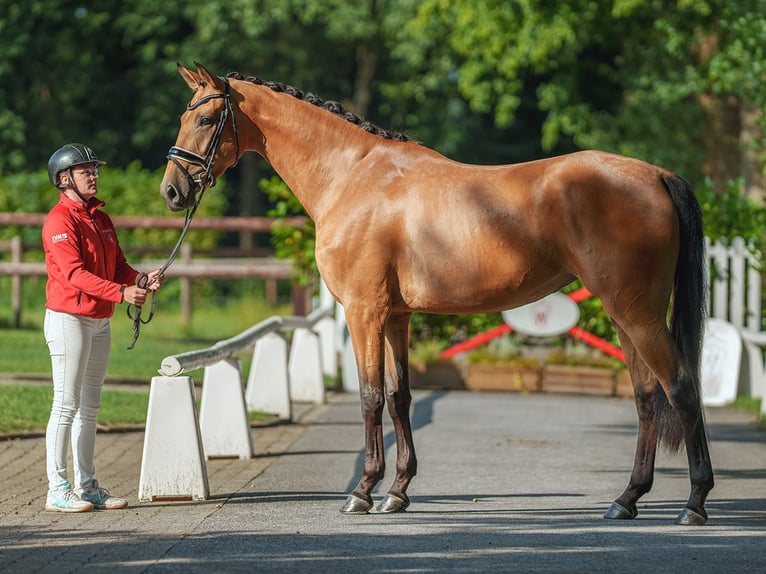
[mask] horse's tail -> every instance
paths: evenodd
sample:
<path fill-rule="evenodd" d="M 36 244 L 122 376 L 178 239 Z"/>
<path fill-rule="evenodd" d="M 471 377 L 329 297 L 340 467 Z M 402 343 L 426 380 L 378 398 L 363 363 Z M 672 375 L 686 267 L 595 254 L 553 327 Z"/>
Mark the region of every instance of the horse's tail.
<path fill-rule="evenodd" d="M 671 334 L 689 369 L 689 378 L 682 377 L 694 385 L 692 392 L 701 401 L 700 381 L 701 359 L 705 320 L 707 312 L 707 293 L 704 236 L 701 209 L 693 191 L 686 181 L 675 175 L 669 175 L 662 178 L 676 208 L 680 227 L 680 241 L 670 322 Z M 680 419 L 669 403 L 660 386 L 655 412 L 660 444 L 672 452 L 679 450 L 684 437 Z"/>

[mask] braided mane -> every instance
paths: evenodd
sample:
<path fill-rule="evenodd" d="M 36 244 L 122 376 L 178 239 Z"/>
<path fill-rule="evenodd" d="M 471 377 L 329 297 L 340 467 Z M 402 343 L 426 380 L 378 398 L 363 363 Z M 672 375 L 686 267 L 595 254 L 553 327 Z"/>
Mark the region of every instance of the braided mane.
<path fill-rule="evenodd" d="M 277 82 L 267 82 L 258 77 L 254 76 L 245 78 L 243 75 L 237 72 L 229 72 L 226 77 L 241 80 L 245 80 L 255 84 L 265 86 L 276 92 L 284 92 L 298 99 L 305 101 L 341 117 L 347 121 L 356 125 L 368 132 L 391 140 L 406 142 L 412 141 L 409 137 L 401 133 L 383 129 L 369 121 L 364 120 L 352 112 L 347 112 L 339 102 L 333 101 L 324 101 L 317 96 L 311 93 L 306 93 L 294 87 Z"/>

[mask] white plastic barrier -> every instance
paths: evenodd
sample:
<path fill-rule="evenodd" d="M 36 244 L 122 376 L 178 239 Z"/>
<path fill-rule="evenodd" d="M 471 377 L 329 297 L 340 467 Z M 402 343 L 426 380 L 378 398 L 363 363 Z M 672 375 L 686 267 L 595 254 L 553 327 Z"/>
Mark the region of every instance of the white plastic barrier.
<path fill-rule="evenodd" d="M 242 460 L 252 458 L 253 454 L 248 411 L 245 403 L 242 383 L 241 366 L 239 359 L 227 359 L 205 368 L 204 374 L 199 422 L 205 456 L 209 458 L 218 457 L 237 457 Z"/>
<path fill-rule="evenodd" d="M 359 380 L 358 371 L 355 359 L 355 355 L 353 349 L 350 338 L 347 338 L 343 348 L 343 352 L 342 359 L 343 363 L 342 370 L 342 381 L 344 391 L 359 393 Z"/>
<path fill-rule="evenodd" d="M 249 459 L 252 455 L 247 405 L 258 405 L 258 393 L 271 383 L 268 393 L 278 416 L 291 419 L 290 400 L 306 400 L 317 403 L 325 402 L 321 338 L 312 329 L 320 320 L 334 316 L 334 305 L 316 310 L 307 317 L 272 317 L 229 339 L 217 342 L 209 348 L 167 357 L 161 363 L 160 376 L 152 379 L 138 497 L 142 500 L 169 499 L 206 499 L 209 494 L 205 461 L 207 457 L 232 456 Z M 233 355 L 254 346 L 254 367 L 248 380 L 247 401 L 243 394 L 239 362 L 232 360 Z M 205 371 L 199 423 L 196 414 L 193 380 L 181 374 L 203 367 Z M 277 341 L 282 338 L 277 334 L 287 330 L 294 331 L 290 358 Z M 296 397 L 290 395 L 290 374 L 295 379 Z M 257 358 L 259 342 L 263 358 Z M 253 408 L 269 412 L 272 408 Z"/>
<path fill-rule="evenodd" d="M 325 402 L 324 370 L 322 364 L 321 342 L 317 333 L 307 328 L 299 328 L 294 331 L 292 340 L 288 367 L 290 392 L 290 396 L 293 401 L 306 402 L 321 404 Z"/>
<path fill-rule="evenodd" d="M 269 333 L 256 341 L 245 394 L 247 407 L 251 410 L 276 414 L 281 420 L 292 420 L 288 372 L 288 345 L 283 336 L 278 333 Z"/>
<path fill-rule="evenodd" d="M 138 492 L 138 498 L 142 501 L 153 501 L 158 499 L 187 500 L 206 500 L 209 495 L 206 463 L 197 418 L 194 384 L 191 377 L 160 377 L 152 378 L 151 385 Z"/>

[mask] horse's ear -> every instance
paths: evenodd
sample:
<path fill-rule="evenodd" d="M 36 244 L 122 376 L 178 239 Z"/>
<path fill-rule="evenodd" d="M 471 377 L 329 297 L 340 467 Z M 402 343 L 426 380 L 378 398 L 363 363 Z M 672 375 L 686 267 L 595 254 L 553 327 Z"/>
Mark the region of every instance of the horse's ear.
<path fill-rule="evenodd" d="M 185 67 L 179 63 L 177 63 L 177 68 L 180 74 L 187 84 L 192 90 L 196 90 L 199 86 L 200 82 L 200 76 Z"/>
<path fill-rule="evenodd" d="M 223 91 L 223 83 L 219 77 L 212 74 L 207 70 L 204 66 L 197 62 L 195 62 L 199 76 L 200 83 L 206 83 L 211 86 L 214 86 Z"/>

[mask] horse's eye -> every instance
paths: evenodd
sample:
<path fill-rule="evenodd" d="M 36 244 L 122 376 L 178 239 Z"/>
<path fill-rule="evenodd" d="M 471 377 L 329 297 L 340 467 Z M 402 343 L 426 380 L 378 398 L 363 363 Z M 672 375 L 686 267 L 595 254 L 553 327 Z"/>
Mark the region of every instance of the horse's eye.
<path fill-rule="evenodd" d="M 209 116 L 201 116 L 199 120 L 199 125 L 202 126 L 206 126 L 213 125 L 213 118 Z"/>

